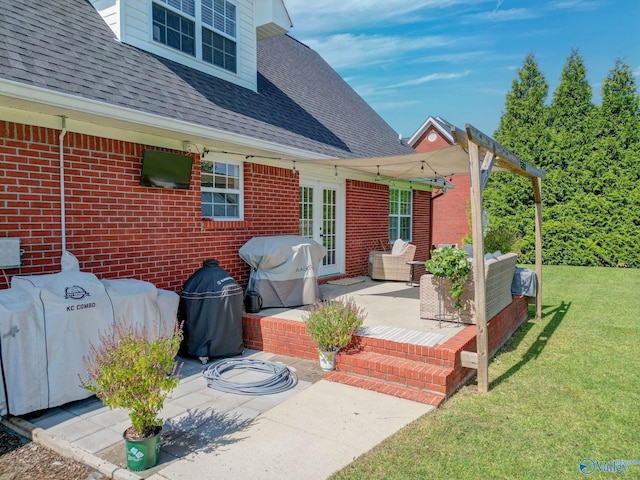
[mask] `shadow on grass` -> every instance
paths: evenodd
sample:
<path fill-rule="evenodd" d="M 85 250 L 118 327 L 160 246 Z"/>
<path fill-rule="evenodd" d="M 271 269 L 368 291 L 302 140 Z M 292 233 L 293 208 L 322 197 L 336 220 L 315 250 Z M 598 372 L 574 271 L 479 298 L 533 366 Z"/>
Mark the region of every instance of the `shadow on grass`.
<path fill-rule="evenodd" d="M 547 312 L 543 312 L 543 320 L 547 317 L 551 316 L 547 323 L 536 339 L 529 348 L 522 356 L 521 360 L 514 365 L 501 375 L 491 382 L 490 388 L 494 388 L 517 372 L 520 368 L 531 360 L 535 360 L 539 356 L 546 346 L 549 340 L 569 310 L 571 303 L 566 303 L 563 301 L 558 306 Z M 530 320 L 522 327 L 526 326 L 526 330 L 518 332 L 518 335 L 513 337 L 513 340 L 503 347 L 501 351 L 512 351 L 516 349 L 533 325 Z"/>

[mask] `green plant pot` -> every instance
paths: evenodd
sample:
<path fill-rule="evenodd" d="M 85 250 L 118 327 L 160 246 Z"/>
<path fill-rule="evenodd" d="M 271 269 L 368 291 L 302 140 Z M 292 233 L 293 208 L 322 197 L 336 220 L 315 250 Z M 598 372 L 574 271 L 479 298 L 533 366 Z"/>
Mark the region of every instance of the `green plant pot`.
<path fill-rule="evenodd" d="M 122 434 L 125 441 L 127 464 L 128 469 L 132 471 L 142 471 L 153 467 L 158 464 L 159 458 L 160 443 L 161 429 L 157 434 L 151 437 L 133 440 L 126 438 L 125 433 Z"/>

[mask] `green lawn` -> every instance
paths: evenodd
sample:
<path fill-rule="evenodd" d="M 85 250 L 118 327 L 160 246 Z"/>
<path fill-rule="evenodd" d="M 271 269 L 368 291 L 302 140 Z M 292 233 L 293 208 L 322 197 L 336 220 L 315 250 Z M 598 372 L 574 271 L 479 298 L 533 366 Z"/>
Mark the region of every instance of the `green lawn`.
<path fill-rule="evenodd" d="M 640 270 L 582 267 L 548 266 L 543 269 L 543 319 L 538 321 L 531 319 L 520 328 L 489 365 L 490 392 L 481 396 L 473 384 L 458 392 L 438 410 L 416 421 L 332 477 L 337 479 L 518 479 L 615 478 L 621 474 L 596 471 L 591 475 L 582 474 L 578 465 L 585 457 L 602 463 L 614 460 L 640 460 Z M 640 465 L 629 465 L 624 478 L 640 478 Z"/>

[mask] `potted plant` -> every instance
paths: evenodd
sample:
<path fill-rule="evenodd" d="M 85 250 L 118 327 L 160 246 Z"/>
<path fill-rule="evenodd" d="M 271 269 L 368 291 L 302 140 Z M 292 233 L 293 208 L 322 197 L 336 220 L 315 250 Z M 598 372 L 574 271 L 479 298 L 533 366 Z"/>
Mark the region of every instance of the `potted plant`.
<path fill-rule="evenodd" d="M 465 251 L 456 247 L 447 246 L 432 250 L 430 259 L 425 262 L 425 267 L 433 276 L 444 278 L 450 281 L 450 286 L 449 293 L 455 303 L 454 306 L 459 312 L 462 307 L 460 298 L 464 291 L 464 287 L 471 269 L 471 263 L 467 257 Z"/>
<path fill-rule="evenodd" d="M 317 303 L 311 306 L 309 311 L 304 317 L 308 334 L 318 345 L 319 358 L 322 371 L 334 371 L 337 352 L 351 343 L 355 332 L 363 323 L 366 316 L 364 310 L 357 306 L 351 297 L 337 299 L 328 299 Z"/>
<path fill-rule="evenodd" d="M 167 396 L 179 383 L 176 358 L 182 338 L 181 328 L 178 324 L 172 334 L 150 337 L 145 329 L 126 325 L 121 321 L 117 321 L 109 333 L 99 332 L 100 346 L 90 345 L 89 355 L 83 358 L 88 377 L 80 379 L 83 387 L 94 393 L 108 408 L 123 408 L 127 410 L 132 424 L 123 434 L 124 435 L 128 469 L 136 471 L 154 467 L 159 461 L 159 443 L 163 420 L 158 417 Z"/>

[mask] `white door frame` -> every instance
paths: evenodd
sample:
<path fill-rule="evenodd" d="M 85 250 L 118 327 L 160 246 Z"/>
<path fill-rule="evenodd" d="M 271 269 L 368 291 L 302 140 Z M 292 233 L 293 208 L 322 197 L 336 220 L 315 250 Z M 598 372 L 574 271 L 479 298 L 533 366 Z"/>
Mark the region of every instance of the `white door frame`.
<path fill-rule="evenodd" d="M 322 219 L 322 191 L 326 188 L 334 189 L 336 193 L 335 256 L 335 263 L 332 265 L 320 265 L 318 275 L 323 276 L 342 274 L 345 272 L 346 241 L 345 237 L 346 225 L 346 210 L 345 206 L 346 190 L 346 183 L 344 179 L 323 177 L 307 175 L 300 175 L 299 187 L 309 187 L 313 188 L 314 196 L 313 202 L 314 206 L 313 211 L 313 239 L 322 245 L 324 239 L 321 237 Z"/>

